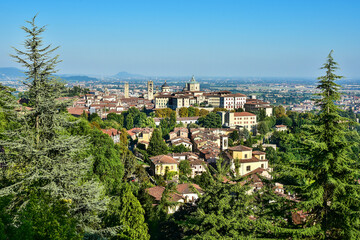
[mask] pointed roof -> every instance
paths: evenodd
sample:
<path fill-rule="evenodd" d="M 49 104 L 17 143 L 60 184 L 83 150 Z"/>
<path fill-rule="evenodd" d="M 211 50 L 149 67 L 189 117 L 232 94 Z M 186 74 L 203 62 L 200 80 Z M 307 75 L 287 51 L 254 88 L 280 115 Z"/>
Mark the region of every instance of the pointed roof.
<path fill-rule="evenodd" d="M 164 83 L 161 87 L 164 88 L 165 87 L 169 87 L 166 81 L 166 79 Z"/>
<path fill-rule="evenodd" d="M 190 81 L 190 83 L 197 83 L 193 74 L 192 77 Z"/>

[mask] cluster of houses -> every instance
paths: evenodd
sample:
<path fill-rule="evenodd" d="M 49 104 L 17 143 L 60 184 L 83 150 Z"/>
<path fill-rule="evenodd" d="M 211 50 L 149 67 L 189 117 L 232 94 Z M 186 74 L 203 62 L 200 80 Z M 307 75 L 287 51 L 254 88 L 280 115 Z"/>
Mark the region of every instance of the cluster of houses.
<path fill-rule="evenodd" d="M 108 113 L 120 113 L 127 110 L 131 107 L 141 109 L 145 108 L 149 111 L 164 108 L 170 108 L 175 110 L 184 107 L 205 105 L 209 107 L 218 107 L 226 109 L 228 111 L 240 108 L 250 111 L 264 110 L 269 117 L 272 113 L 272 108 L 268 102 L 255 99 L 255 97 L 247 98 L 246 95 L 239 93 L 232 93 L 229 91 L 205 92 L 200 90 L 200 84 L 193 77 L 180 92 L 173 92 L 169 85 L 165 82 L 161 87 L 161 91 L 154 92 L 154 85 L 152 81 L 148 81 L 146 93 L 139 97 L 131 97 L 129 94 L 129 84 L 125 82 L 124 90 L 124 94 L 116 94 L 112 93 L 106 89 L 104 92 L 96 91 L 92 91 L 82 96 L 69 99 L 73 102 L 72 106 L 68 108 L 68 112 L 76 116 L 80 116 L 84 112 L 87 114 L 97 113 L 102 119 L 106 119 Z M 197 122 L 197 117 L 191 117 L 177 120 L 186 124 Z M 230 119 L 226 122 L 230 127 L 234 121 Z M 155 123 L 159 123 L 161 119 L 155 119 Z M 230 116 L 232 119 L 234 116 Z M 225 117 L 224 122 L 225 125 Z"/>

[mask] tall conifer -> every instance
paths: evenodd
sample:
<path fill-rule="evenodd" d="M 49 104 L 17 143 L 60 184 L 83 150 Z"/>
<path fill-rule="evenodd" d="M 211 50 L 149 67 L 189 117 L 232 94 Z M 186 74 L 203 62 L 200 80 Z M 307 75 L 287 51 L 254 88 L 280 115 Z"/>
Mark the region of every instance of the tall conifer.
<path fill-rule="evenodd" d="M 24 44 L 25 50 L 19 50 L 15 48 L 16 55 L 12 55 L 26 70 L 26 80 L 24 84 L 28 87 L 30 102 L 32 110 L 18 114 L 18 121 L 22 125 L 15 130 L 6 132 L 6 141 L 0 141 L 5 150 L 5 154 L 1 154 L 1 161 L 5 162 L 7 166 L 3 179 L 6 184 L 0 191 L 0 196 L 13 195 L 13 201 L 8 211 L 13 211 L 13 216 L 16 217 L 16 211 L 27 204 L 28 197 L 33 189 L 49 193 L 55 200 L 59 199 L 68 202 L 71 216 L 76 217 L 82 229 L 97 228 L 100 221 L 95 213 L 105 209 L 106 202 L 102 195 L 102 189 L 97 182 L 85 178 L 92 165 L 91 160 L 82 158 L 81 153 L 87 145 L 85 139 L 66 134 L 65 127 L 70 124 L 65 115 L 59 111 L 62 107 L 60 102 L 56 100 L 60 95 L 61 84 L 52 76 L 56 71 L 55 66 L 59 63 L 58 56 L 51 56 L 57 47 L 52 49 L 51 45 L 43 46 L 41 34 L 45 31 L 45 27 L 38 27 L 35 23 L 35 16 L 29 23 L 30 27 L 21 27 L 28 35 Z"/>
<path fill-rule="evenodd" d="M 349 157 L 350 148 L 350 144 L 346 139 L 350 119 L 344 118 L 339 115 L 339 108 L 335 105 L 335 101 L 340 99 L 339 85 L 334 82 L 342 77 L 335 74 L 338 64 L 334 61 L 331 50 L 326 62 L 321 69 L 327 70 L 325 75 L 318 78 L 320 84 L 316 87 L 320 90 L 316 104 L 320 107 L 320 111 L 316 118 L 314 125 L 306 127 L 307 131 L 303 132 L 303 139 L 299 141 L 303 147 L 302 160 L 292 160 L 285 171 L 282 173 L 293 178 L 294 186 L 292 186 L 300 200 L 296 206 L 297 210 L 303 210 L 307 215 L 306 221 L 303 226 L 304 228 L 299 229 L 295 232 L 297 236 L 310 236 L 321 239 L 360 239 L 360 230 L 359 226 L 360 222 L 360 200 L 359 196 L 360 192 L 360 186 L 357 182 L 359 174 L 359 165 L 354 160 Z"/>

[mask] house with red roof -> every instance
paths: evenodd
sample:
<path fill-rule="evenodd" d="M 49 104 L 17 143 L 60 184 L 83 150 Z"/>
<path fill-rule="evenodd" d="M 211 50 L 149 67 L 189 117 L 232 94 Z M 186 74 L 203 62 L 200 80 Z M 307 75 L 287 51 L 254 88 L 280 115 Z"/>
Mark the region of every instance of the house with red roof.
<path fill-rule="evenodd" d="M 168 201 L 172 202 L 174 204 L 173 205 L 168 207 L 167 213 L 170 214 L 175 213 L 179 208 L 185 201 L 185 200 L 182 195 L 174 192 L 170 192 L 172 193 L 169 193 L 169 197 Z M 165 187 L 159 186 L 154 186 L 156 187 L 147 188 L 146 191 L 153 199 L 154 204 L 152 205 L 158 205 L 160 202 L 163 196 L 164 190 L 165 192 Z"/>
<path fill-rule="evenodd" d="M 120 131 L 116 130 L 118 129 L 110 128 L 112 129 L 101 129 L 102 132 L 110 136 L 114 142 L 115 143 L 119 143 L 120 141 Z"/>
<path fill-rule="evenodd" d="M 240 176 L 244 176 L 252 172 L 257 169 L 260 169 L 267 172 L 269 168 L 268 165 L 268 161 L 266 158 L 266 153 L 259 151 L 252 151 L 252 148 L 241 145 L 237 145 L 239 146 L 230 147 L 225 151 L 223 152 L 223 156 L 230 164 L 230 168 L 235 174 L 239 174 Z"/>
<path fill-rule="evenodd" d="M 176 176 L 178 174 L 179 170 L 178 168 L 179 162 L 172 157 L 167 155 L 159 155 L 150 158 L 152 164 L 151 165 L 153 171 L 155 175 L 165 175 L 166 172 L 176 172 Z"/>

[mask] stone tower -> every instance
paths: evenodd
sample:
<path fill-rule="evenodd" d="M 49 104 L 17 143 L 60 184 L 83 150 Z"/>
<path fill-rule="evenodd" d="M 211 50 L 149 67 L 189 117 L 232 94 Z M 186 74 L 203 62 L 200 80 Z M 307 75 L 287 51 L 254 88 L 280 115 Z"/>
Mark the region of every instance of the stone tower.
<path fill-rule="evenodd" d="M 147 87 L 148 95 L 148 100 L 153 100 L 154 98 L 153 93 L 154 95 L 153 82 L 154 81 L 148 81 Z"/>
<path fill-rule="evenodd" d="M 129 83 L 126 82 L 124 86 L 124 96 L 125 98 L 129 98 Z"/>

